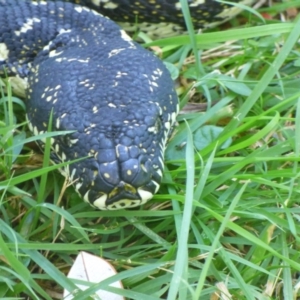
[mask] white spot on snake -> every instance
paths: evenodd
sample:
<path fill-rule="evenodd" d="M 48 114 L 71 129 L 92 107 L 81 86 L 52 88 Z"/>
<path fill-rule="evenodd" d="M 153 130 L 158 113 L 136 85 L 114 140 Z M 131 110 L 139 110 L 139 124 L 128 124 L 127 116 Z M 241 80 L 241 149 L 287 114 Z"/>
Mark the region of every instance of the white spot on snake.
<path fill-rule="evenodd" d="M 102 2 L 105 2 L 105 0 L 92 0 L 92 3 L 96 6 L 100 6 L 101 1 Z"/>
<path fill-rule="evenodd" d="M 26 91 L 28 87 L 28 78 L 22 78 L 18 75 L 11 77 L 9 77 L 9 81 L 11 85 L 14 94 L 15 94 L 24 98 L 26 97 Z M 30 93 L 30 89 L 28 89 L 29 95 Z M 12 71 L 14 72 L 13 69 Z"/>
<path fill-rule="evenodd" d="M 85 59 L 71 58 L 66 60 L 69 62 L 74 61 L 76 61 L 82 63 L 89 63 L 89 58 L 84 60 Z"/>
<path fill-rule="evenodd" d="M 78 139 L 70 139 L 69 141 L 71 145 L 70 146 L 70 147 L 78 142 Z"/>
<path fill-rule="evenodd" d="M 59 34 L 58 35 L 64 34 L 65 33 L 69 33 L 73 31 L 70 29 L 65 29 L 63 28 L 59 30 Z"/>
<path fill-rule="evenodd" d="M 119 150 L 118 150 L 120 145 L 118 145 L 115 147 L 116 151 L 116 157 L 119 158 L 120 154 L 119 155 Z"/>
<path fill-rule="evenodd" d="M 119 49 L 115 49 L 111 50 L 108 54 L 108 58 L 109 58 L 116 55 L 125 50 L 125 48 L 121 48 Z"/>
<path fill-rule="evenodd" d="M 160 186 L 156 181 L 152 180 L 152 182 L 155 186 L 155 192 L 153 193 L 157 193 L 159 189 Z"/>
<path fill-rule="evenodd" d="M 122 199 L 123 200 L 119 200 L 119 201 L 105 207 L 104 208 L 104 209 L 113 210 L 122 209 L 131 207 L 135 207 L 140 205 L 146 202 L 140 200 Z"/>
<path fill-rule="evenodd" d="M 41 140 L 45 145 L 46 141 L 46 138 L 44 137 L 45 138 L 41 138 Z M 45 133 L 45 131 L 40 131 L 39 133 L 40 135 Z"/>
<path fill-rule="evenodd" d="M 148 173 L 148 171 L 145 166 L 146 165 L 142 164 L 140 165 L 142 170 L 146 173 Z"/>
<path fill-rule="evenodd" d="M 154 80 L 154 81 L 159 79 L 160 78 L 153 75 L 151 75 L 152 80 Z"/>
<path fill-rule="evenodd" d="M 27 18 L 26 23 L 23 24 L 19 31 L 16 31 L 14 32 L 16 36 L 20 36 L 22 32 L 23 33 L 25 33 L 29 30 L 32 30 L 33 28 L 33 24 L 36 23 L 40 23 L 41 21 L 40 19 L 36 18 Z"/>
<path fill-rule="evenodd" d="M 156 128 L 154 127 L 150 127 L 146 130 L 148 130 L 148 132 L 152 132 L 156 133 Z"/>
<path fill-rule="evenodd" d="M 32 132 L 33 130 L 34 135 L 36 135 L 37 137 L 38 133 L 38 128 L 35 126 L 34 125 Z"/>
<path fill-rule="evenodd" d="M 159 169 L 156 171 L 158 175 L 162 178 L 163 175 L 161 169 Z"/>
<path fill-rule="evenodd" d="M 165 122 L 164 125 L 167 130 L 168 130 L 172 127 L 171 126 L 170 122 Z"/>
<path fill-rule="evenodd" d="M 26 117 L 28 122 L 28 126 L 31 132 L 32 130 L 33 132 L 33 125 L 32 124 L 28 119 L 27 114 Z"/>
<path fill-rule="evenodd" d="M 158 159 L 162 167 L 164 166 L 164 163 L 161 157 L 159 155 Z"/>
<path fill-rule="evenodd" d="M 123 30 L 120 30 L 121 36 L 122 39 L 126 41 L 130 42 L 133 40 L 128 36 L 130 35 L 126 35 L 128 34 Z"/>
<path fill-rule="evenodd" d="M 49 52 L 49 57 L 54 57 L 59 55 L 63 53 L 63 51 L 59 52 L 56 52 L 56 50 L 53 50 Z"/>
<path fill-rule="evenodd" d="M 94 106 L 92 110 L 93 110 L 93 113 L 97 113 L 98 111 L 98 110 L 97 106 Z"/>
<path fill-rule="evenodd" d="M 63 151 L 61 157 L 62 161 L 65 161 L 66 160 L 66 156 L 64 152 Z"/>
<path fill-rule="evenodd" d="M 118 4 L 111 1 L 107 2 L 109 3 L 104 4 L 104 8 L 107 9 L 114 9 L 118 7 Z"/>
<path fill-rule="evenodd" d="M 108 103 L 108 106 L 114 108 L 116 108 L 116 105 L 112 103 Z"/>
<path fill-rule="evenodd" d="M 103 7 L 105 8 L 112 9 L 118 8 L 116 7 L 120 6 L 118 4 L 111 1 L 109 1 L 106 5 L 105 3 Z"/>
<path fill-rule="evenodd" d="M 56 128 L 59 129 L 60 127 L 60 121 L 57 117 L 56 122 Z"/>
<path fill-rule="evenodd" d="M 150 89 L 152 89 L 151 86 L 158 87 L 158 84 L 154 81 L 149 80 L 148 78 L 149 78 L 147 74 L 141 74 L 148 79 L 148 83 L 150 87 Z"/>
<path fill-rule="evenodd" d="M 193 3 L 189 4 L 190 7 L 197 7 L 197 6 L 205 3 L 207 1 L 205 0 L 194 0 Z"/>
<path fill-rule="evenodd" d="M 119 78 L 123 76 L 127 76 L 129 74 L 125 72 L 122 72 L 118 71 L 116 77 L 117 78 Z"/>
<path fill-rule="evenodd" d="M 164 73 L 163 72 L 161 69 L 157 68 L 157 69 L 153 71 L 153 73 L 159 76 L 160 76 Z"/>
<path fill-rule="evenodd" d="M 8 58 L 9 52 L 9 51 L 5 43 L 0 43 L 0 61 L 4 61 Z"/>
<path fill-rule="evenodd" d="M 134 43 L 130 37 L 128 36 L 124 30 L 120 30 L 121 36 L 121 37 L 124 41 L 128 42 L 130 46 L 128 47 L 132 49 L 133 49 L 137 48 L 136 47 Z"/>
<path fill-rule="evenodd" d="M 84 7 L 79 6 L 75 6 L 77 7 L 73 7 L 75 8 L 73 9 L 79 13 L 83 12 L 81 11 L 86 11 L 90 12 L 90 10 Z"/>
<path fill-rule="evenodd" d="M 176 9 L 181 10 L 181 3 L 179 2 L 178 1 L 175 5 Z"/>
<path fill-rule="evenodd" d="M 183 28 L 173 23 L 160 22 L 159 24 L 149 24 L 149 22 L 138 22 L 138 28 L 139 28 L 141 32 L 145 32 L 150 37 L 151 37 L 155 39 L 159 36 L 163 36 L 165 37 L 170 36 L 174 36 L 174 34 L 183 32 Z M 137 27 L 136 24 L 137 23 L 122 22 L 118 24 L 127 32 L 136 32 Z"/>
<path fill-rule="evenodd" d="M 141 189 L 143 188 L 138 188 L 138 193 L 141 199 L 141 203 L 139 204 L 143 204 L 145 203 L 153 197 L 153 194 L 151 192 Z"/>
<path fill-rule="evenodd" d="M 83 198 L 85 202 L 89 203 L 89 194 L 90 190 L 88 190 L 84 196 Z"/>
<path fill-rule="evenodd" d="M 172 124 L 174 124 L 176 120 L 177 113 L 173 112 L 172 114 L 171 112 L 171 120 Z"/>
<path fill-rule="evenodd" d="M 105 194 L 96 199 L 93 203 L 93 205 L 101 209 L 105 209 L 106 207 L 106 201 L 108 196 L 106 195 L 108 194 Z"/>
<path fill-rule="evenodd" d="M 79 182 L 75 184 L 75 190 L 78 191 L 79 191 L 79 190 L 82 186 L 83 183 L 81 182 Z M 72 173 L 73 173 L 73 172 L 72 171 Z"/>

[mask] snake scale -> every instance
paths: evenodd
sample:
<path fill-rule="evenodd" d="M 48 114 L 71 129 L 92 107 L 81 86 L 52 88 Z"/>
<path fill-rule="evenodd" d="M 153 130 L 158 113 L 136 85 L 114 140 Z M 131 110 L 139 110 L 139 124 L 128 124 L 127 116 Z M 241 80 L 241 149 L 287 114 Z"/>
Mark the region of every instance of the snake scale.
<path fill-rule="evenodd" d="M 179 1 L 151 0 L 128 1 L 124 0 L 107 1 L 102 0 L 70 1 L 75 3 L 52 1 L 0 0 L 0 73 L 23 78 L 27 83 L 27 117 L 30 130 L 36 135 L 47 132 L 51 113 L 52 115 L 52 131 L 62 131 L 69 130 L 73 133 L 51 137 L 51 160 L 56 163 L 85 158 L 62 168 L 61 172 L 72 182 L 76 190 L 86 202 L 100 209 L 119 209 L 141 205 L 150 200 L 158 190 L 163 174 L 165 145 L 179 109 L 178 100 L 170 74 L 164 65 L 158 58 L 135 42 L 114 22 L 98 13 L 93 8 L 119 22 L 125 22 L 128 28 L 141 28 L 153 36 L 175 34 L 184 30 L 184 22 Z M 237 12 L 238 8 L 214 1 L 195 1 L 188 1 L 195 27 L 207 26 L 225 20 Z M 236 1 L 231 1 L 248 5 L 254 1 Z"/>

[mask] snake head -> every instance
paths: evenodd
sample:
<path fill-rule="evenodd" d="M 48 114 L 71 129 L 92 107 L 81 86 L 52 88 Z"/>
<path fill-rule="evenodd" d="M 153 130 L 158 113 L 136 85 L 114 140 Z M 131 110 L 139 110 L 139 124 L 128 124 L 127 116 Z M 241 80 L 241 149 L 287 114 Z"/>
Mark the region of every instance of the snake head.
<path fill-rule="evenodd" d="M 158 102 L 148 101 L 146 105 L 141 103 L 137 109 L 134 104 L 119 108 L 113 107 L 103 107 L 101 111 L 101 122 L 94 126 L 93 117 L 84 115 L 72 126 L 77 128 L 77 132 L 56 138 L 53 146 L 56 150 L 53 154 L 53 161 L 60 162 L 65 157 L 76 159 L 86 153 L 87 158 L 79 162 L 69 165 L 61 171 L 73 181 L 76 190 L 85 201 L 100 209 L 119 209 L 127 207 L 134 207 L 145 203 L 152 198 L 159 188 L 163 174 L 165 145 L 171 128 L 177 114 L 164 113 Z M 60 129 L 70 128 L 70 121 L 61 120 Z M 99 111 L 95 118 L 95 123 L 99 118 Z"/>
<path fill-rule="evenodd" d="M 54 137 L 52 145 L 52 159 L 55 163 L 85 158 L 78 162 L 72 163 L 63 169 L 62 173 L 72 182 L 76 190 L 85 201 L 100 209 L 118 209 L 138 206 L 150 200 L 159 188 L 163 174 L 165 145 L 178 112 L 178 100 L 170 74 L 161 61 L 152 54 L 133 42 L 121 31 L 117 31 L 119 38 L 114 38 L 110 30 L 107 39 L 102 39 L 93 44 L 96 35 L 89 36 L 88 31 L 83 33 L 85 37 L 85 43 L 81 45 L 80 50 L 72 44 L 63 50 L 57 50 L 50 55 L 42 55 L 38 56 L 29 76 L 28 105 L 27 113 L 32 132 L 46 132 L 50 114 L 53 110 L 53 131 L 70 130 L 75 132 L 67 135 Z"/>
<path fill-rule="evenodd" d="M 98 126 L 93 132 L 94 139 L 89 140 L 94 141 L 93 145 L 89 145 L 89 149 L 94 149 L 90 154 L 91 157 L 84 162 L 85 166 L 85 171 L 81 173 L 79 181 L 75 185 L 76 188 L 86 201 L 101 209 L 119 209 L 125 207 L 133 207 L 143 204 L 152 198 L 154 194 L 158 191 L 163 174 L 164 164 L 163 162 L 165 146 L 172 124 L 174 123 L 176 114 L 164 114 L 157 102 L 148 101 L 148 104 L 140 104 L 139 109 L 135 108 L 131 105 L 125 109 L 108 108 L 106 112 L 101 112 L 105 115 L 110 116 L 110 119 L 102 121 L 102 127 Z"/>

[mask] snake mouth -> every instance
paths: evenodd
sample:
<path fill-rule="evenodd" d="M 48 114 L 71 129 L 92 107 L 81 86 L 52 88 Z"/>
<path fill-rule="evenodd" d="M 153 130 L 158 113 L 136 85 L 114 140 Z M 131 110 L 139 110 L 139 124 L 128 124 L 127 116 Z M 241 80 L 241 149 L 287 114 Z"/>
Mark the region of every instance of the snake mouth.
<path fill-rule="evenodd" d="M 103 194 L 94 201 L 93 204 L 96 207 L 102 210 L 114 210 L 127 208 L 139 206 L 145 203 L 153 197 L 153 193 L 141 187 L 137 189 L 127 183 L 122 181 L 108 194 Z"/>

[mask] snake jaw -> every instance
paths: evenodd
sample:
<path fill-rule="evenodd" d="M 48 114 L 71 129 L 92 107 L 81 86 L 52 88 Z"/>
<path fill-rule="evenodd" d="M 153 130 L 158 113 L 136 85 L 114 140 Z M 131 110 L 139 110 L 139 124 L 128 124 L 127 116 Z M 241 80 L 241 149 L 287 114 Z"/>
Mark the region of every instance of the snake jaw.
<path fill-rule="evenodd" d="M 138 206 L 143 204 L 150 200 L 153 196 L 153 193 L 149 192 L 150 191 L 143 189 L 145 188 L 140 188 L 136 189 L 130 185 L 123 182 L 121 182 L 118 187 L 114 188 L 112 192 L 108 194 L 103 194 L 95 200 L 93 201 L 92 205 L 99 209 L 104 210 L 113 210 L 125 208 L 130 208 Z M 89 202 L 88 201 L 88 190 L 87 197 L 84 197 L 85 201 Z"/>

